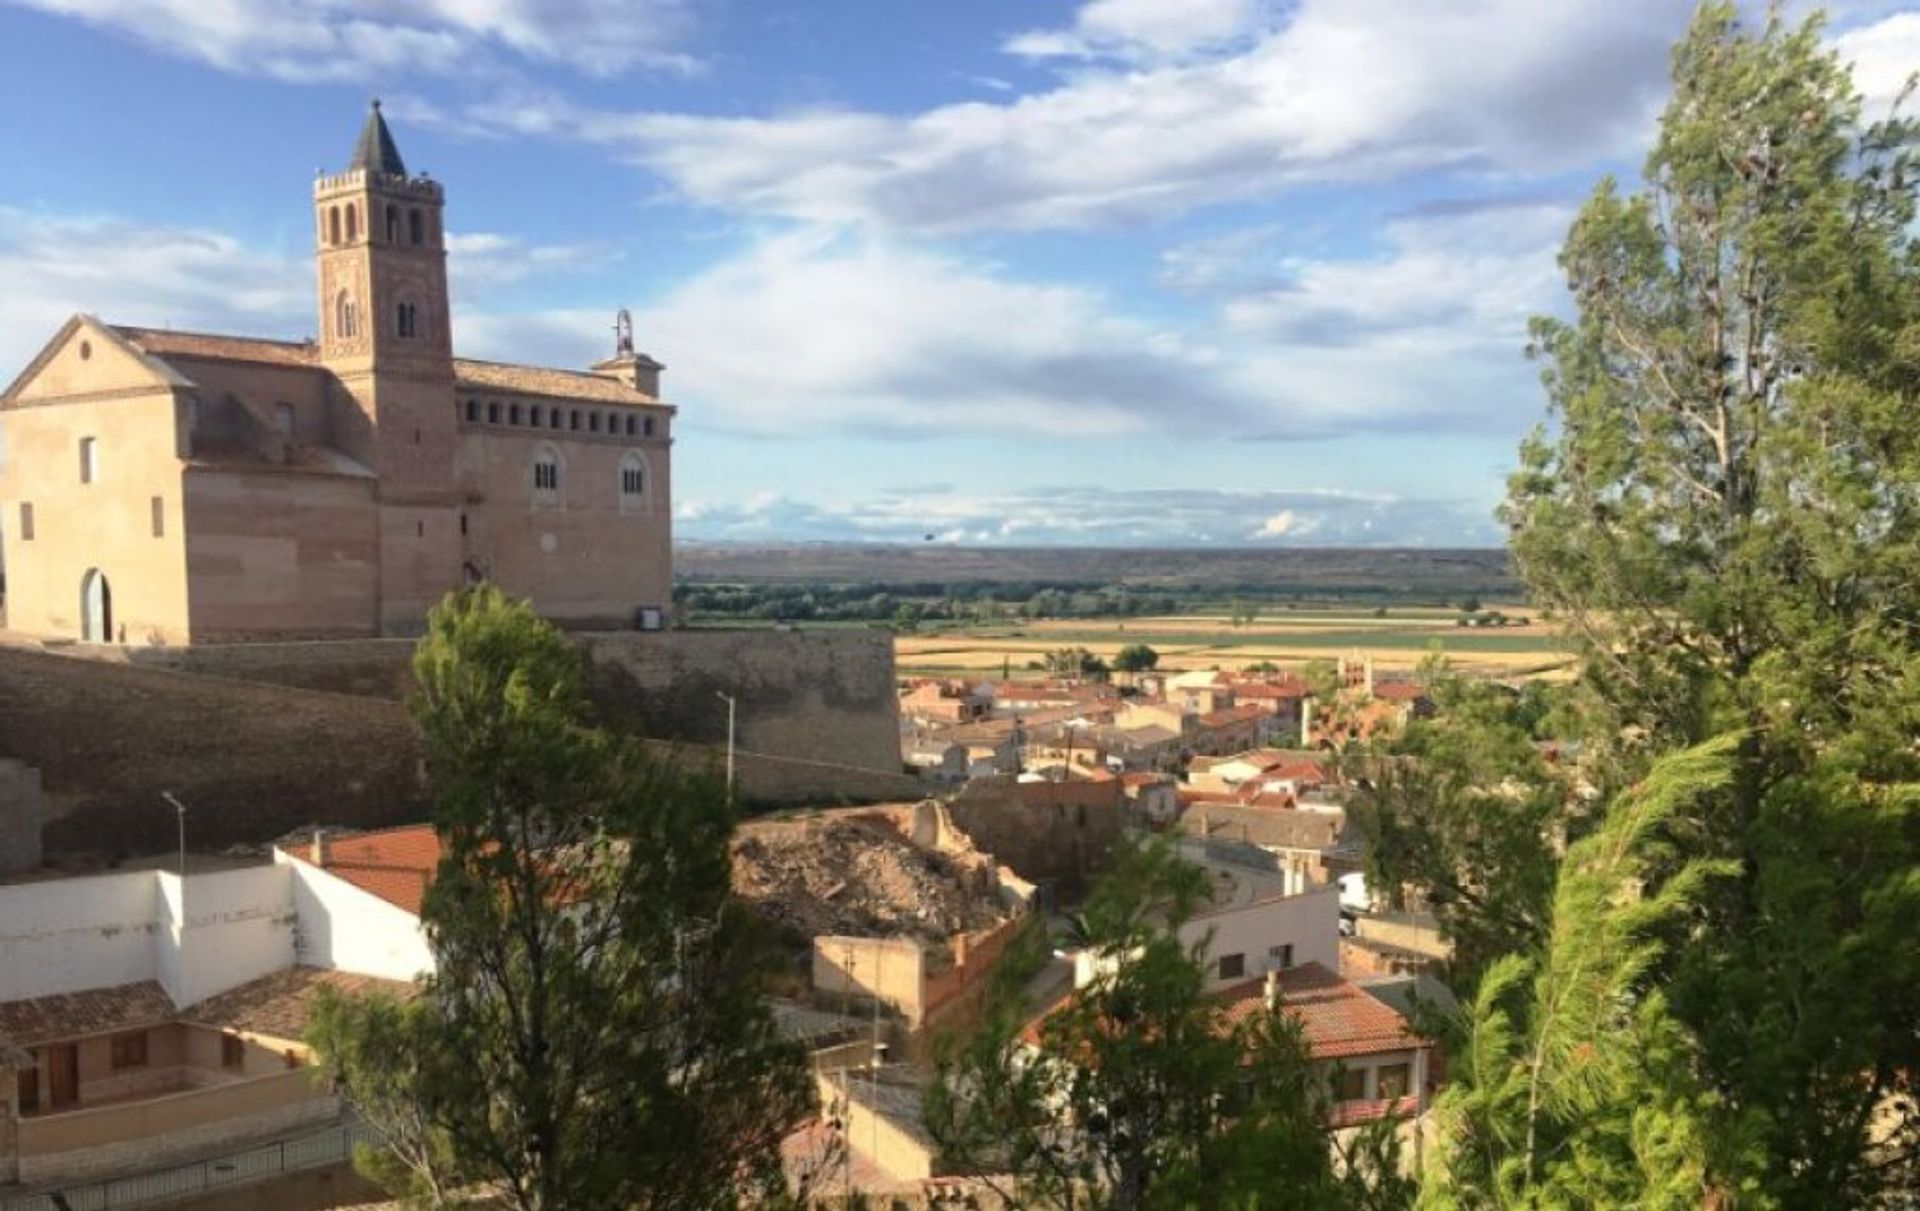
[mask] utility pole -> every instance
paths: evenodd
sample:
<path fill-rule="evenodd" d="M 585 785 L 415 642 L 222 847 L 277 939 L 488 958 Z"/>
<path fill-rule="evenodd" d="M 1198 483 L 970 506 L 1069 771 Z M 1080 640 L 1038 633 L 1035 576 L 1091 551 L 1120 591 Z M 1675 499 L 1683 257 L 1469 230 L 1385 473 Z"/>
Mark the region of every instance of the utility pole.
<path fill-rule="evenodd" d="M 735 746 L 737 698 L 722 691 L 716 691 L 716 696 L 727 703 L 728 714 L 726 761 L 726 786 L 730 803 L 734 796 L 735 782 Z"/>
<path fill-rule="evenodd" d="M 179 874 L 183 881 L 186 875 L 186 835 L 185 824 L 187 811 L 186 807 L 172 792 L 163 790 L 160 796 L 176 809 L 178 822 L 179 854 Z"/>

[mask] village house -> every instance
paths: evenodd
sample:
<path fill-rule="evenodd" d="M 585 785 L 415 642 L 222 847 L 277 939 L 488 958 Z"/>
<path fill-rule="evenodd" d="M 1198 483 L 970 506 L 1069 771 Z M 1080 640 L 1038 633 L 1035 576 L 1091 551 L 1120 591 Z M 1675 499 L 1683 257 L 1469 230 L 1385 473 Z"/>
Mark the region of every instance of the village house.
<path fill-rule="evenodd" d="M 434 962 L 416 913 L 425 876 L 405 866 L 412 858 L 371 835 L 340 843 L 348 855 L 336 862 L 321 839 L 307 853 L 276 851 L 272 863 L 207 874 L 141 871 L 0 886 L 0 1185 L 140 1170 L 198 1151 L 280 1134 L 338 1117 L 339 1103 L 314 1077 L 304 1035 L 308 1011 L 323 987 L 351 993 L 380 989 L 404 997 Z"/>
<path fill-rule="evenodd" d="M 636 350 L 623 312 L 610 358 L 578 371 L 458 358 L 451 347 L 443 184 L 406 166 L 376 102 L 345 169 L 315 179 L 312 192 L 318 337 L 292 341 L 110 324 L 86 314 L 71 317 L 0 395 L 0 525 L 9 630 L 45 640 L 106 644 L 174 644 L 417 633 L 428 609 L 452 588 L 488 579 L 564 624 L 592 627 L 660 627 L 671 600 L 670 450 L 675 409 L 659 399 L 660 364 Z"/>

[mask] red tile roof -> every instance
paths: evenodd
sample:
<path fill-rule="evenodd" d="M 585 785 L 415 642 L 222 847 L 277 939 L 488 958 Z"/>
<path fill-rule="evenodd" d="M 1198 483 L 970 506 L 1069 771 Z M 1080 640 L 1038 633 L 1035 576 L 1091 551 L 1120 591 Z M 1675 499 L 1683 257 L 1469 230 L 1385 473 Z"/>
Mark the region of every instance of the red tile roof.
<path fill-rule="evenodd" d="M 301 367 L 315 366 L 318 359 L 318 347 L 311 342 L 295 342 L 214 334 L 121 326 L 116 326 L 115 331 L 145 353 L 163 358 L 174 356 Z"/>
<path fill-rule="evenodd" d="M 344 994 L 354 995 L 381 990 L 403 999 L 414 994 L 414 984 L 343 971 L 296 966 L 270 974 L 207 999 L 181 1012 L 180 1019 L 203 1025 L 261 1035 L 294 1042 L 303 1037 L 319 989 L 328 986 Z"/>
<path fill-rule="evenodd" d="M 1412 1049 L 1424 1045 L 1402 1017 L 1352 983 L 1319 964 L 1309 962 L 1279 973 L 1282 1006 L 1300 1021 L 1314 1059 L 1335 1059 Z M 1265 1011 L 1265 981 L 1263 977 L 1227 989 L 1218 995 L 1226 1002 L 1227 1020 L 1237 1022 L 1253 1013 Z"/>
<path fill-rule="evenodd" d="M 1317 963 L 1308 962 L 1279 973 L 1282 1007 L 1300 1021 L 1313 1059 L 1328 1060 L 1409 1050 L 1427 1045 L 1398 1014 L 1356 986 Z M 1228 988 L 1216 994 L 1224 1009 L 1223 1024 L 1236 1025 L 1253 1014 L 1266 1011 L 1264 976 Z M 1044 1021 L 1067 1005 L 1075 994 L 1069 993 L 1052 1003 L 1023 1029 L 1022 1038 L 1030 1045 L 1039 1045 Z"/>
<path fill-rule="evenodd" d="M 438 865 L 441 854 L 439 839 L 429 825 L 413 825 L 327 840 L 323 869 L 354 886 L 418 916 L 424 893 Z M 288 851 L 303 859 L 310 855 L 302 846 Z"/>
<path fill-rule="evenodd" d="M 172 1021 L 177 1011 L 159 982 L 148 980 L 133 983 L 10 1001 L 0 1002 L 0 1057 L 17 1048 L 25 1048 L 52 1042 L 131 1030 Z"/>
<path fill-rule="evenodd" d="M 635 405 L 658 405 L 657 400 L 617 379 L 592 372 L 492 362 L 455 357 L 453 363 L 457 391 L 500 391 L 538 395 L 551 398 Z"/>

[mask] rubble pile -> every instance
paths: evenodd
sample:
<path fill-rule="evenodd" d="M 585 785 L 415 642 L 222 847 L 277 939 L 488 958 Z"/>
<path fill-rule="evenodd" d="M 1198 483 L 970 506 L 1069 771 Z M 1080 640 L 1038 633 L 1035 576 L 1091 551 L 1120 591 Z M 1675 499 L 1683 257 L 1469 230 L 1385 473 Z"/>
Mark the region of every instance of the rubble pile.
<path fill-rule="evenodd" d="M 733 880 L 736 891 L 764 917 L 792 934 L 796 941 L 822 935 L 885 937 L 905 935 L 935 943 L 954 934 L 991 927 L 1006 918 L 985 869 L 958 863 L 939 853 L 916 846 L 882 819 L 832 816 L 800 820 L 751 822 L 740 829 L 733 846 Z"/>

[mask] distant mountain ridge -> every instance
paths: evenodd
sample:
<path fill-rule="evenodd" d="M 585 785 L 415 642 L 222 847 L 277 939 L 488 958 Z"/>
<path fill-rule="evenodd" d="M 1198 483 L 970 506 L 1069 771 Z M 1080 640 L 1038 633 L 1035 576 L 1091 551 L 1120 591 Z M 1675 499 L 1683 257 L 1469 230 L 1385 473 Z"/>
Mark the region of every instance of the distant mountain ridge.
<path fill-rule="evenodd" d="M 675 549 L 676 581 L 689 584 L 872 583 L 879 585 L 944 583 L 948 584 L 1043 583 L 1203 589 L 1309 595 L 1446 599 L 1459 597 L 1510 598 L 1522 593 L 1504 549 L 1358 548 L 1006 548 L 813 542 L 771 543 L 681 542 Z"/>

